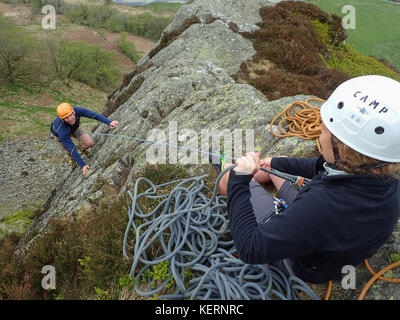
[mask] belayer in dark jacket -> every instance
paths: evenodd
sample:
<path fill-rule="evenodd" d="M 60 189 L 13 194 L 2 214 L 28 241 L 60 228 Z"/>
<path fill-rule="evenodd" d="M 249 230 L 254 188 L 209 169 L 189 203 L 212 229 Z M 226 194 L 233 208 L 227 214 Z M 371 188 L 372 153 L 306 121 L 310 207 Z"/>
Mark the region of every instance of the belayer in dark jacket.
<path fill-rule="evenodd" d="M 237 166 L 223 177 L 220 184 L 220 192 L 227 193 L 230 225 L 235 245 L 240 258 L 248 264 L 270 263 L 281 266 L 288 274 L 293 274 L 311 283 L 321 283 L 341 278 L 343 266 L 355 266 L 372 256 L 390 237 L 398 221 L 400 212 L 400 185 L 396 175 L 400 168 L 400 82 L 381 76 L 364 76 L 351 79 L 341 84 L 321 107 L 322 129 L 320 140 L 322 155 L 318 158 L 307 159 L 280 157 L 260 159 L 260 154 L 251 152 L 237 160 Z M 287 181 L 259 170 L 260 166 L 313 179 L 297 192 Z M 274 198 L 258 184 L 272 180 L 278 191 L 278 198 L 282 198 L 289 204 L 285 210 L 277 214 L 274 210 Z M 224 169 L 232 164 L 225 163 Z"/>
<path fill-rule="evenodd" d="M 50 130 L 54 136 L 58 138 L 59 141 L 67 152 L 78 164 L 82 168 L 82 172 L 86 175 L 90 167 L 85 163 L 79 154 L 71 138 L 73 136 L 79 139 L 82 144 L 81 147 L 81 151 L 84 152 L 89 148 L 94 146 L 94 141 L 90 135 L 82 132 L 79 128 L 80 123 L 80 119 L 82 116 L 100 121 L 104 123 L 113 129 L 118 125 L 118 121 L 112 121 L 102 115 L 87 109 L 79 107 L 73 107 L 67 103 L 62 103 L 57 106 L 57 112 L 58 116 L 51 124 Z"/>

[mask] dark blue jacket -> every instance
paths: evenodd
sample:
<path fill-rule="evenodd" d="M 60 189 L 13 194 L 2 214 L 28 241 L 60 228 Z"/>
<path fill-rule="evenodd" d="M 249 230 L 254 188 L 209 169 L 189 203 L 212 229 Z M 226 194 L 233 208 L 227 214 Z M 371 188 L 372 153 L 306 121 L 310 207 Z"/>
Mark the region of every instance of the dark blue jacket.
<path fill-rule="evenodd" d="M 110 126 L 111 121 L 102 115 L 84 108 L 75 106 L 73 108 L 75 112 L 76 121 L 74 125 L 71 125 L 67 123 L 59 117 L 54 120 L 49 130 L 57 137 L 58 137 L 65 147 L 67 151 L 69 151 L 72 156 L 81 168 L 86 165 L 77 151 L 76 147 L 71 139 L 71 135 L 77 130 L 80 124 L 80 116 L 98 120 Z"/>
<path fill-rule="evenodd" d="M 252 179 L 252 175 L 237 175 L 231 170 L 228 186 L 228 211 L 233 239 L 240 258 L 247 264 L 260 264 L 290 258 L 293 263 L 293 272 L 305 281 L 313 283 L 321 283 L 341 278 L 342 267 L 346 265 L 357 265 L 373 255 L 390 237 L 398 221 L 400 209 L 399 182 L 393 178 L 362 175 L 324 175 L 323 164 L 325 160 L 322 156 L 318 158 L 307 159 L 289 158 L 272 158 L 271 165 L 274 169 L 312 179 L 311 183 L 302 187 L 293 203 L 282 214 L 274 215 L 269 221 L 262 225 L 257 224 L 250 201 L 249 183 Z"/>

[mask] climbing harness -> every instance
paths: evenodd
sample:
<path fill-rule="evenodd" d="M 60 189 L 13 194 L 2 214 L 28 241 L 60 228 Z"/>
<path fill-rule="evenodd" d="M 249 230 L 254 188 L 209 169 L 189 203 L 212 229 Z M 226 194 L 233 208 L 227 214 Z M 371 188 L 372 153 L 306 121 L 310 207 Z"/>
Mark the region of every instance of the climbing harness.
<path fill-rule="evenodd" d="M 274 209 L 276 214 L 278 214 L 284 211 L 288 206 L 285 200 L 281 198 L 278 198 L 274 197 Z"/>

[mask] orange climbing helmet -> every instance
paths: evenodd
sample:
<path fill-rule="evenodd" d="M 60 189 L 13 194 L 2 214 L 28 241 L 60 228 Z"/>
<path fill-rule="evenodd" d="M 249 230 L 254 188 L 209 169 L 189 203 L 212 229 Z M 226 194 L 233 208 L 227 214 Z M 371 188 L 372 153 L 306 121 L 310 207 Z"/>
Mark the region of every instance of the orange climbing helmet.
<path fill-rule="evenodd" d="M 62 103 L 57 106 L 57 113 L 60 118 L 63 119 L 67 117 L 71 114 L 74 113 L 74 109 L 72 107 L 69 103 Z"/>

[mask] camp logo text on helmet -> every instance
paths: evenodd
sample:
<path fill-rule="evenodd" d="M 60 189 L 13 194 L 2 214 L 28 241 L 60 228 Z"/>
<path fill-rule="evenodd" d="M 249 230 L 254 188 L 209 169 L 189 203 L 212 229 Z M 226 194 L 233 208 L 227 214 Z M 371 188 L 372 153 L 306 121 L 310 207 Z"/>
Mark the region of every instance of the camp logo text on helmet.
<path fill-rule="evenodd" d="M 74 113 L 74 109 L 72 107 L 69 103 L 62 103 L 57 106 L 57 113 L 60 118 L 63 119 L 67 117 L 71 114 Z"/>
<path fill-rule="evenodd" d="M 373 75 L 352 78 L 341 84 L 321 107 L 321 116 L 322 120 L 331 133 L 344 143 L 356 151 L 372 158 L 383 161 L 392 162 L 400 162 L 400 82 L 394 80 L 383 76 Z"/>

